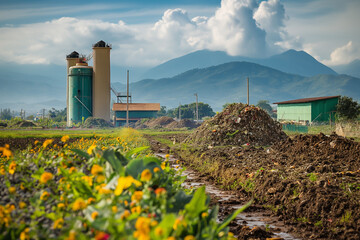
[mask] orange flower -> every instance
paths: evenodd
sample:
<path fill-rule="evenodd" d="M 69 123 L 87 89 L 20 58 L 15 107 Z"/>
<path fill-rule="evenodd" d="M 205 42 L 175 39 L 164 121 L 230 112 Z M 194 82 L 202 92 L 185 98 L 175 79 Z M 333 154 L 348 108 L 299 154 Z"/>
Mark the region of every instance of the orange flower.
<path fill-rule="evenodd" d="M 65 143 L 66 142 L 71 138 L 67 135 L 66 135 L 62 137 L 61 140 L 61 141 Z"/>
<path fill-rule="evenodd" d="M 93 211 L 95 212 L 92 212 L 91 217 L 94 221 L 98 216 L 99 214 L 97 211 Z"/>
<path fill-rule="evenodd" d="M 50 194 L 46 191 L 44 191 L 40 197 L 41 200 L 45 201 L 49 198 Z"/>
<path fill-rule="evenodd" d="M 108 240 L 110 237 L 110 235 L 104 232 L 99 231 L 95 236 L 95 240 Z"/>
<path fill-rule="evenodd" d="M 64 219 L 62 218 L 58 218 L 60 219 L 55 220 L 53 225 L 53 229 L 61 229 L 62 228 L 64 223 Z"/>
<path fill-rule="evenodd" d="M 40 179 L 40 183 L 45 184 L 50 180 L 53 178 L 53 174 L 49 172 L 45 172 L 41 175 Z"/>
<path fill-rule="evenodd" d="M 160 171 L 160 168 L 158 167 L 156 167 L 153 169 L 154 173 L 155 173 Z"/>
<path fill-rule="evenodd" d="M 72 207 L 73 211 L 76 211 L 84 209 L 88 206 L 87 205 L 83 199 L 81 198 L 77 198 L 79 199 L 76 199 Z"/>
<path fill-rule="evenodd" d="M 164 188 L 158 188 L 155 190 L 155 194 L 158 195 L 164 193 L 166 193 L 166 189 Z"/>
<path fill-rule="evenodd" d="M 19 204 L 19 208 L 22 209 L 23 209 L 28 205 L 24 202 L 20 201 Z"/>
<path fill-rule="evenodd" d="M 91 172 L 92 175 L 96 176 L 103 173 L 103 168 L 100 166 L 96 164 L 95 163 L 92 167 Z"/>
<path fill-rule="evenodd" d="M 30 238 L 29 234 L 30 230 L 30 228 L 26 228 L 21 232 L 20 236 L 20 240 L 29 240 Z"/>
<path fill-rule="evenodd" d="M 14 173 L 16 169 L 17 164 L 16 164 L 13 160 L 9 166 L 9 172 L 10 174 L 14 174 Z"/>
<path fill-rule="evenodd" d="M 53 139 L 48 139 L 44 141 L 43 146 L 44 149 L 54 141 Z"/>
<path fill-rule="evenodd" d="M 131 198 L 132 201 L 134 201 L 138 202 L 142 199 L 143 193 L 142 191 L 135 191 Z"/>

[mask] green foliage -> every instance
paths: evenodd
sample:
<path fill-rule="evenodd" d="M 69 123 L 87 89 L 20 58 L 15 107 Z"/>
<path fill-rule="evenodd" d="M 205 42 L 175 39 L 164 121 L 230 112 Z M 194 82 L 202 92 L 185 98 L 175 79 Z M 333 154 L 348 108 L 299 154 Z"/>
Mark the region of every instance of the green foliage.
<path fill-rule="evenodd" d="M 180 105 L 181 111 L 181 118 L 184 119 L 195 119 L 196 117 L 196 103 L 192 103 L 190 104 Z M 199 119 L 201 119 L 204 117 L 209 116 L 211 117 L 215 115 L 215 113 L 209 104 L 206 104 L 202 102 L 198 102 L 199 115 Z M 170 109 L 167 113 L 167 116 L 174 118 L 178 118 L 179 111 L 179 107 L 178 107 L 174 109 Z"/>
<path fill-rule="evenodd" d="M 337 105 L 337 113 L 340 118 L 343 118 L 347 120 L 352 120 L 357 118 L 360 113 L 360 104 L 352 99 L 351 97 L 343 96 L 339 98 L 339 101 Z"/>
<path fill-rule="evenodd" d="M 65 107 L 63 110 L 58 110 L 54 108 L 53 108 L 48 112 L 49 114 L 49 119 L 50 117 L 53 121 L 57 122 L 61 122 L 66 121 L 66 119 L 67 111 Z"/>
<path fill-rule="evenodd" d="M 314 182 L 317 181 L 317 174 L 315 173 L 310 173 L 306 175 L 308 176 L 310 181 Z"/>
<path fill-rule="evenodd" d="M 157 117 L 166 116 L 167 116 L 167 113 L 166 106 L 161 106 L 160 111 L 157 112 Z"/>

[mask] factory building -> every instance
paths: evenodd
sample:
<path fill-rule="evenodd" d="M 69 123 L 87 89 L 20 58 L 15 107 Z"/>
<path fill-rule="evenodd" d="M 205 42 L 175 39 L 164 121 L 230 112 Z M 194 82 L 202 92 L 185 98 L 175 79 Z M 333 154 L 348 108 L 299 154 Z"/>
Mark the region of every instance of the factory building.
<path fill-rule="evenodd" d="M 71 126 L 74 124 L 83 122 L 89 117 L 101 118 L 110 123 L 110 93 L 111 89 L 110 84 L 110 54 L 111 46 L 102 40 L 92 45 L 93 53 L 92 51 L 93 67 L 87 65 L 87 60 L 82 57 L 75 51 L 66 56 L 67 64 L 67 126 Z M 126 123 L 127 109 L 129 112 L 129 122 L 133 122 L 143 118 L 152 118 L 156 117 L 156 113 L 160 110 L 160 103 L 134 103 L 130 102 L 127 108 L 127 103 L 115 103 L 112 110 L 115 112 L 114 125 L 123 127 Z M 116 97 L 127 97 L 120 95 Z"/>
<path fill-rule="evenodd" d="M 129 123 L 135 122 L 142 119 L 147 118 L 155 118 L 157 117 L 157 113 L 160 109 L 160 103 L 129 103 L 128 105 L 129 117 Z M 113 106 L 112 110 L 114 111 L 115 115 L 115 126 L 125 126 L 126 124 L 127 104 L 125 103 L 114 103 Z"/>
<path fill-rule="evenodd" d="M 94 66 L 93 67 L 89 66 L 83 58 L 80 58 L 79 54 L 75 51 L 66 56 L 67 64 L 67 126 L 72 126 L 73 123 L 78 123 L 83 121 L 90 116 L 103 119 L 109 122 L 110 120 L 110 52 L 111 46 L 103 41 L 102 40 L 93 45 L 93 50 L 92 54 Z"/>
<path fill-rule="evenodd" d="M 306 98 L 287 101 L 273 103 L 278 104 L 277 111 L 277 121 L 289 121 L 304 122 L 311 123 L 315 121 L 318 122 L 323 122 L 334 121 L 335 119 L 336 106 L 337 106 L 340 96 L 329 96 L 325 97 Z"/>

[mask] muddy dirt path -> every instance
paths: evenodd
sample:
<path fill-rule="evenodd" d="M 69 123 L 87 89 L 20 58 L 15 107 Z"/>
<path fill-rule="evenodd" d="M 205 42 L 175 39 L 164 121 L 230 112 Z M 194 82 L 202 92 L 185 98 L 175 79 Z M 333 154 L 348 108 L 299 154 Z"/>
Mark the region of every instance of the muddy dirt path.
<path fill-rule="evenodd" d="M 300 239 L 289 233 L 290 230 L 286 226 L 278 217 L 271 216 L 271 212 L 258 206 L 251 206 L 244 212 L 239 214 L 235 221 L 230 224 L 231 230 L 241 239 L 274 239 L 295 240 Z M 205 185 L 206 191 L 210 196 L 212 205 L 219 205 L 219 220 L 221 221 L 237 209 L 243 206 L 248 201 L 245 198 L 238 196 L 235 192 L 222 190 L 218 187 L 202 178 L 199 177 L 199 173 L 190 169 L 187 169 L 181 173 L 188 178 L 184 182 L 183 186 L 187 188 L 196 188 Z M 170 155 L 169 159 L 168 159 L 171 166 L 176 169 L 182 169 L 181 164 L 178 164 L 176 156 Z M 164 159 L 166 154 L 164 153 L 157 153 L 156 155 Z"/>

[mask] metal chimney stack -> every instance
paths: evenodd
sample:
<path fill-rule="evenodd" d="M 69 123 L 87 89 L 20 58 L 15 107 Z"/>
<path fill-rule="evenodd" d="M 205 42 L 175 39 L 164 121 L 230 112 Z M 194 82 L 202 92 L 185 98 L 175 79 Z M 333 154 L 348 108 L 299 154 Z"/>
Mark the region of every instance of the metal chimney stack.
<path fill-rule="evenodd" d="M 110 120 L 110 52 L 111 46 L 103 41 L 102 40 L 93 45 L 93 84 L 93 117 L 101 118 L 109 122 Z"/>

